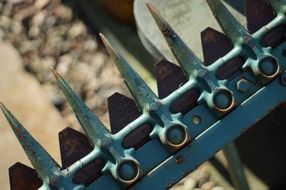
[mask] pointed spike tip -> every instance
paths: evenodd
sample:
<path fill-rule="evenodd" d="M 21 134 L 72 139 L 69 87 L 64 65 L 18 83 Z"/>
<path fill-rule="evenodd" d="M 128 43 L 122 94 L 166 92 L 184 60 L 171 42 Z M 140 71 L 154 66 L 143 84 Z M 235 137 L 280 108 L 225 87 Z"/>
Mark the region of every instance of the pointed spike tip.
<path fill-rule="evenodd" d="M 4 106 L 3 102 L 0 101 L 0 107 L 2 110 L 5 109 L 5 104 Z"/>
<path fill-rule="evenodd" d="M 61 77 L 59 73 L 52 67 L 50 67 L 50 69 L 54 76 L 56 80 L 62 79 L 61 78 Z"/>
<path fill-rule="evenodd" d="M 112 46 L 111 45 L 111 44 L 107 38 L 101 33 L 99 33 L 99 35 L 108 52 L 110 55 L 115 55 L 115 52 Z"/>
<path fill-rule="evenodd" d="M 6 106 L 5 106 L 3 102 L 0 101 L 0 109 L 1 109 L 3 113 L 6 117 L 7 119 L 7 113 L 8 115 L 9 111 Z"/>
<path fill-rule="evenodd" d="M 165 37 L 170 38 L 170 37 L 172 38 L 177 35 L 168 23 L 161 15 L 158 10 L 157 10 L 153 4 L 147 2 L 146 5 L 155 21 L 157 24 L 161 32 L 162 32 Z"/>
<path fill-rule="evenodd" d="M 145 4 L 150 11 L 152 14 L 152 12 L 156 12 L 155 6 L 152 4 L 147 0 L 143 1 L 145 2 Z"/>

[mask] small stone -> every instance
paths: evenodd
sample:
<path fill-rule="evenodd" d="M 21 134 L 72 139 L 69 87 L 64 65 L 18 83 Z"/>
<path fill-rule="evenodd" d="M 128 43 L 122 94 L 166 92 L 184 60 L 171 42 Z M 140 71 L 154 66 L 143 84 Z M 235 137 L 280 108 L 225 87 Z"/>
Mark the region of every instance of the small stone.
<path fill-rule="evenodd" d="M 226 190 L 224 188 L 219 186 L 216 186 L 211 189 L 212 190 Z"/>
<path fill-rule="evenodd" d="M 96 50 L 97 46 L 97 44 L 95 40 L 91 39 L 90 39 L 86 41 L 85 40 L 84 49 L 87 51 L 91 51 L 89 52 Z"/>
<path fill-rule="evenodd" d="M 35 40 L 31 40 L 29 41 L 25 41 L 20 45 L 19 50 L 20 53 L 23 54 L 27 53 L 31 51 L 37 50 L 38 46 L 39 48 L 40 42 L 41 41 Z"/>
<path fill-rule="evenodd" d="M 201 187 L 203 187 L 201 186 L 210 180 L 210 178 L 209 173 L 205 172 L 201 172 L 198 177 L 198 186 Z"/>
<path fill-rule="evenodd" d="M 34 4 L 34 5 L 37 9 L 41 9 L 48 5 L 50 1 L 51 0 L 36 0 Z"/>
<path fill-rule="evenodd" d="M 62 20 L 66 21 L 66 22 L 71 20 L 73 15 L 72 10 L 70 8 L 63 5 L 60 5 L 56 7 L 54 11 L 54 15 L 58 18 L 62 19 Z"/>
<path fill-rule="evenodd" d="M 57 66 L 57 72 L 59 72 L 59 74 L 64 75 L 68 72 L 71 64 L 75 63 L 75 61 L 72 56 L 68 55 L 63 55 L 65 56 L 61 56 L 59 59 L 59 62 Z"/>
<path fill-rule="evenodd" d="M 216 185 L 215 182 L 211 181 L 209 181 L 205 183 L 200 187 L 204 190 L 210 190 Z"/>
<path fill-rule="evenodd" d="M 44 10 L 42 11 L 41 11 L 35 14 L 35 16 L 33 16 L 32 21 L 32 26 L 37 27 L 41 26 L 46 18 L 48 13 L 46 12 L 48 11 Z"/>
<path fill-rule="evenodd" d="M 57 21 L 56 17 L 52 16 L 50 16 L 46 18 L 44 24 L 43 25 L 43 29 L 46 30 L 47 30 L 51 27 L 55 25 Z"/>
<path fill-rule="evenodd" d="M 86 29 L 85 25 L 81 22 L 77 22 L 73 24 L 71 28 L 68 32 L 68 35 L 70 39 L 72 39 L 78 37 L 78 36 L 86 34 Z"/>
<path fill-rule="evenodd" d="M 183 190 L 191 190 L 197 186 L 197 181 L 195 179 L 191 178 L 187 178 L 185 181 L 183 188 Z"/>
<path fill-rule="evenodd" d="M 4 30 L 9 31 L 12 23 L 12 21 L 9 17 L 5 16 L 1 16 L 0 19 L 0 28 L 1 26 Z"/>
<path fill-rule="evenodd" d="M 29 37 L 34 38 L 38 37 L 40 33 L 40 28 L 36 26 L 34 28 L 34 26 L 30 28 L 28 32 Z"/>
<path fill-rule="evenodd" d="M 23 26 L 21 22 L 14 20 L 13 21 L 11 27 L 11 31 L 15 34 L 21 34 L 23 31 Z"/>

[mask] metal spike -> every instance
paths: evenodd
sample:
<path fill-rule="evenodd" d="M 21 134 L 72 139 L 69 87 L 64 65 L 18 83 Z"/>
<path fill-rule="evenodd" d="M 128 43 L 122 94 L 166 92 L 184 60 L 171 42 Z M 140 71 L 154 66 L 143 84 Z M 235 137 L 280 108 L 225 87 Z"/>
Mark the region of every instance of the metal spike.
<path fill-rule="evenodd" d="M 110 122 L 111 129 L 111 133 L 115 134 L 125 127 L 129 123 L 134 120 L 141 115 L 141 113 L 138 109 L 135 102 L 131 99 L 119 93 L 114 93 L 113 95 L 108 98 L 108 106 Z"/>
<path fill-rule="evenodd" d="M 58 172 L 60 167 L 47 152 L 30 134 L 19 122 L 4 105 L 5 104 L 0 103 L 0 106 L 3 112 L 13 131 L 21 144 L 29 159 L 31 163 L 37 172 L 38 174 L 43 180 L 53 176 Z"/>
<path fill-rule="evenodd" d="M 61 154 L 62 166 L 64 168 L 66 168 L 78 160 L 82 158 L 92 151 L 94 149 L 93 148 L 88 139 L 85 135 L 71 128 L 67 127 L 59 133 L 60 150 Z"/>
<path fill-rule="evenodd" d="M 249 33 L 247 31 L 236 19 L 223 4 L 221 1 L 222 0 L 207 0 L 207 2 L 213 14 L 214 15 L 225 34 L 229 37 L 233 44 L 238 43 L 238 41 L 242 38 L 246 36 L 249 36 Z"/>
<path fill-rule="evenodd" d="M 109 137 L 109 133 L 107 129 L 103 124 L 92 112 L 80 98 L 75 93 L 65 80 L 52 68 L 51 69 L 55 76 L 57 82 L 64 94 L 72 108 L 77 118 L 84 130 L 86 134 L 89 138 L 93 145 L 100 145 L 100 142 Z"/>
<path fill-rule="evenodd" d="M 176 33 L 167 22 L 158 12 L 150 3 L 146 2 L 145 3 L 149 10 L 166 40 L 171 50 L 175 56 L 178 62 L 182 68 L 186 76 L 190 76 L 194 74 L 200 69 L 201 69 L 203 64 L 200 60 L 190 49 L 184 42 Z"/>
<path fill-rule="evenodd" d="M 103 34 L 99 34 L 108 51 L 111 57 L 113 58 L 116 65 L 119 71 L 124 79 L 127 86 L 134 97 L 138 105 L 141 109 L 142 112 L 146 106 L 152 104 L 155 100 L 156 102 L 157 98 L 153 91 L 152 91 L 144 81 L 132 68 L 123 57 L 116 52 L 114 50 L 109 42 L 104 36 Z"/>
<path fill-rule="evenodd" d="M 183 84 L 187 81 L 187 79 L 181 69 L 181 68 L 174 64 L 166 60 L 162 60 L 156 64 L 155 67 L 156 77 L 158 92 L 160 98 L 164 98 L 177 89 Z"/>
<path fill-rule="evenodd" d="M 247 27 L 250 33 L 254 33 L 255 32 L 263 26 L 265 25 L 275 18 L 275 13 L 274 15 L 272 8 L 264 1 L 266 0 L 246 0 L 246 13 L 247 23 Z"/>
<path fill-rule="evenodd" d="M 41 187 L 42 183 L 35 170 L 25 165 L 18 162 L 9 168 L 9 176 L 10 186 L 11 190 L 36 190 Z"/>
<path fill-rule="evenodd" d="M 208 28 L 201 32 L 201 38 L 202 46 L 203 50 L 204 62 L 206 65 L 209 65 L 213 63 L 218 59 L 223 56 L 230 51 L 233 47 L 233 46 L 229 39 L 223 34 L 219 32 L 212 28 L 208 27 Z"/>

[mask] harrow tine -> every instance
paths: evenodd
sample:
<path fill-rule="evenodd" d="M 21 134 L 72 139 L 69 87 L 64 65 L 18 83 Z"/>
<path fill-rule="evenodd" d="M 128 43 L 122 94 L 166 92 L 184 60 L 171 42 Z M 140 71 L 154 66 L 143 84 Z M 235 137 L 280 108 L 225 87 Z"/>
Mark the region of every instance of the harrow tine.
<path fill-rule="evenodd" d="M 138 109 L 135 102 L 131 99 L 119 93 L 114 93 L 113 95 L 108 98 L 108 106 L 110 122 L 111 129 L 111 133 L 115 134 L 125 127 L 128 124 L 135 119 L 140 116 L 141 112 Z"/>
<path fill-rule="evenodd" d="M 201 61 L 192 51 L 183 41 L 176 33 L 167 22 L 150 3 L 146 2 L 145 3 L 157 24 L 160 30 L 164 36 L 171 50 L 175 56 L 178 62 L 182 68 L 186 76 L 190 76 L 193 75 L 199 70 L 203 67 L 203 63 Z"/>
<path fill-rule="evenodd" d="M 116 52 L 114 50 L 109 42 L 102 33 L 100 36 L 110 55 L 114 60 L 114 62 L 122 76 L 123 77 L 126 84 L 141 110 L 142 111 L 143 111 L 145 107 L 151 104 L 158 99 L 154 93 L 148 86 L 140 76 L 132 68 L 123 57 Z"/>
<path fill-rule="evenodd" d="M 166 60 L 162 60 L 156 64 L 155 67 L 156 77 L 158 92 L 160 98 L 164 98 L 174 91 L 179 88 L 180 85 L 185 83 L 187 80 L 185 76 L 180 67 Z"/>
<path fill-rule="evenodd" d="M 54 74 L 59 87 L 60 87 L 72 108 L 77 118 L 84 130 L 86 134 L 89 138 L 91 142 L 94 146 L 96 146 L 103 140 L 107 138 L 110 133 L 109 133 L 107 129 L 103 124 L 92 112 L 82 100 L 75 93 L 66 81 L 52 68 L 51 69 Z"/>
<path fill-rule="evenodd" d="M 0 103 L 0 106 L 3 112 L 13 131 L 21 144 L 31 163 L 37 172 L 41 179 L 45 180 L 50 177 L 55 175 L 59 170 L 60 167 L 55 161 L 48 153 L 31 135 L 19 122 L 4 105 L 5 104 Z"/>
<path fill-rule="evenodd" d="M 71 128 L 67 127 L 58 134 L 60 145 L 60 149 L 62 164 L 62 168 L 66 168 L 71 165 L 78 160 L 82 158 L 92 151 L 93 148 L 88 139 L 85 135 Z"/>
<path fill-rule="evenodd" d="M 204 63 L 207 65 L 209 65 L 213 63 L 218 59 L 223 56 L 230 51 L 233 47 L 233 46 L 230 40 L 223 34 L 219 32 L 212 28 L 208 27 L 208 28 L 201 32 L 201 38 L 203 53 L 204 59 Z"/>
<path fill-rule="evenodd" d="M 10 186 L 11 190 L 36 190 L 41 187 L 42 183 L 35 170 L 23 164 L 18 162 L 9 168 L 9 176 Z"/>
<path fill-rule="evenodd" d="M 267 2 L 266 4 L 266 0 L 246 0 L 246 9 L 247 27 L 249 32 L 252 33 L 256 32 L 258 30 L 276 17 L 271 7 Z"/>
<path fill-rule="evenodd" d="M 276 13 L 276 14 L 283 13 L 284 13 L 286 9 L 286 5 L 285 1 L 277 0 L 269 0 L 270 3 L 272 7 Z"/>
<path fill-rule="evenodd" d="M 248 32 L 236 19 L 223 4 L 221 1 L 222 0 L 207 0 L 207 2 L 213 14 L 224 32 L 229 38 L 232 42 L 234 44 L 238 43 L 240 39 L 246 36 L 250 36 Z"/>

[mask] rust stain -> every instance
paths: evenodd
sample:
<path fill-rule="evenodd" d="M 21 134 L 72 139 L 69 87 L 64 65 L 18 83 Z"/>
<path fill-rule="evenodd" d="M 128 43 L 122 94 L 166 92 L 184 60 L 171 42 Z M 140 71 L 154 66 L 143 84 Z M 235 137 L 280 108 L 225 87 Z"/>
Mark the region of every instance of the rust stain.
<path fill-rule="evenodd" d="M 185 160 L 183 157 L 183 156 L 180 155 L 175 158 L 176 159 L 176 163 L 179 164 L 180 164 L 186 161 Z"/>

